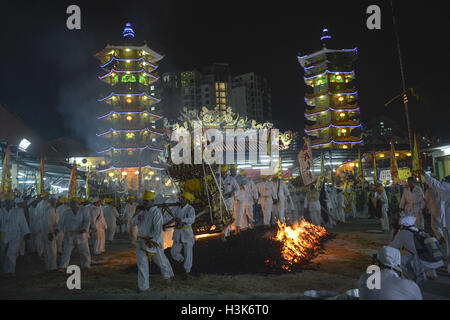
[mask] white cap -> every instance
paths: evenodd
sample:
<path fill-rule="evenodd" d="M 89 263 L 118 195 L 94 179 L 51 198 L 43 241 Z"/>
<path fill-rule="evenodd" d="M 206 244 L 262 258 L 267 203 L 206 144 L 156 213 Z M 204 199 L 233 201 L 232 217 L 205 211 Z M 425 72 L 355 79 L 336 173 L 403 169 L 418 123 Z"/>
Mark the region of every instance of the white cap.
<path fill-rule="evenodd" d="M 402 217 L 401 216 L 399 223 L 400 221 L 400 225 L 407 227 L 415 225 L 416 219 L 414 216 L 410 215 L 406 215 Z"/>
<path fill-rule="evenodd" d="M 402 271 L 401 266 L 401 255 L 399 250 L 395 248 L 387 246 L 383 246 L 378 252 L 377 254 L 377 258 L 379 262 L 383 265 L 391 268 L 400 272 Z"/>

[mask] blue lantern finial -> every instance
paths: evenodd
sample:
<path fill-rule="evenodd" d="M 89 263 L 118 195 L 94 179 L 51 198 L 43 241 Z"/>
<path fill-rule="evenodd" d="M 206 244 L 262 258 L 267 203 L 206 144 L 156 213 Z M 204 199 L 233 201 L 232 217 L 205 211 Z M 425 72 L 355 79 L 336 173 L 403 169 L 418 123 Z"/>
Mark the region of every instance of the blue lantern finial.
<path fill-rule="evenodd" d="M 322 31 L 322 35 L 320 39 L 322 41 L 323 47 L 326 47 L 326 44 L 327 40 L 332 38 L 329 33 L 329 32 L 327 28 L 324 28 Z"/>
<path fill-rule="evenodd" d="M 127 22 L 123 31 L 123 37 L 130 37 L 134 38 L 135 35 L 134 32 L 133 28 L 131 27 L 131 23 Z"/>

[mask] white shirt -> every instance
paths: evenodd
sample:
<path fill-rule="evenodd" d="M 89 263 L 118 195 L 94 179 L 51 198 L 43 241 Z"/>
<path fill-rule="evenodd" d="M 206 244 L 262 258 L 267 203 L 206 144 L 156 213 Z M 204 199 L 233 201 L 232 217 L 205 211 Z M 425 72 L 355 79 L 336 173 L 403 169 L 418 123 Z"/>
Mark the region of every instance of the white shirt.
<path fill-rule="evenodd" d="M 80 229 L 89 230 L 90 222 L 91 221 L 88 209 L 86 207 L 80 206 L 77 213 L 75 215 L 70 207 L 62 213 L 62 218 L 58 222 L 58 230 L 64 231 L 64 239 L 69 241 L 72 239 L 77 239 L 81 240 L 83 239 L 87 239 L 88 233 L 86 232 L 82 234 L 80 233 Z"/>
<path fill-rule="evenodd" d="M 275 187 L 273 182 L 271 181 L 263 181 L 265 182 L 261 182 L 256 185 L 259 193 L 260 194 L 259 203 L 262 203 L 266 199 L 272 202 L 272 198 L 277 199 L 277 196 Z"/>
<path fill-rule="evenodd" d="M 119 218 L 119 214 L 116 208 L 113 206 L 109 204 L 106 204 L 103 209 L 103 211 L 104 217 L 108 227 L 115 226 L 116 226 L 117 218 Z"/>
<path fill-rule="evenodd" d="M 438 193 L 441 200 L 441 219 L 443 227 L 450 228 L 450 183 L 444 182 L 440 182 L 429 175 L 425 173 L 425 179 L 426 183 Z"/>
<path fill-rule="evenodd" d="M 45 209 L 44 215 L 41 218 L 41 232 L 45 235 L 49 234 L 50 233 L 54 233 L 56 228 L 57 228 L 58 217 L 56 211 L 56 209 L 50 205 Z"/>
<path fill-rule="evenodd" d="M 193 230 L 190 226 L 195 222 L 195 210 L 190 204 L 186 204 L 183 208 L 177 207 L 173 210 L 175 217 L 180 218 L 181 222 L 184 226 L 180 229 L 175 229 L 173 233 L 173 238 L 172 238 L 174 242 L 183 243 L 194 243 L 195 241 Z"/>
<path fill-rule="evenodd" d="M 254 201 L 258 200 L 258 190 L 255 184 L 252 180 L 248 179 L 248 182 L 244 187 L 246 191 L 248 196 L 248 200 L 251 205 L 252 203 L 253 205 Z"/>
<path fill-rule="evenodd" d="M 133 204 L 127 203 L 124 208 L 124 215 L 127 219 L 131 219 L 133 216 L 136 210 L 137 205 L 138 204 L 134 203 Z"/>
<path fill-rule="evenodd" d="M 103 211 L 101 207 L 92 206 L 90 210 L 91 221 L 91 225 L 93 226 L 95 230 L 107 229 L 107 225 L 104 216 Z"/>
<path fill-rule="evenodd" d="M 280 200 L 280 201 L 284 201 L 288 196 L 289 195 L 289 191 L 287 186 L 285 182 L 282 180 L 278 180 L 274 185 L 275 192 Z"/>
<path fill-rule="evenodd" d="M 416 283 L 410 280 L 400 278 L 398 274 L 394 271 L 389 269 L 381 269 L 380 276 L 380 289 L 369 289 L 367 286 L 367 280 L 370 275 L 368 274 L 364 274 L 360 277 L 359 284 L 359 292 L 360 300 L 422 300 L 422 295 L 420 289 Z"/>
<path fill-rule="evenodd" d="M 0 229 L 2 241 L 1 242 L 6 244 L 12 241 L 21 239 L 25 235 L 30 233 L 28 225 L 25 218 L 24 212 L 22 208 L 13 208 L 8 211 L 4 208 L 0 208 Z"/>
<path fill-rule="evenodd" d="M 162 233 L 163 219 L 161 211 L 158 207 L 154 206 L 146 210 L 142 210 L 136 215 L 132 219 L 132 225 L 138 227 L 137 237 L 152 237 L 152 241 L 156 242 L 159 246 L 159 248 L 163 249 L 163 242 L 161 234 Z"/>
<path fill-rule="evenodd" d="M 236 178 L 233 177 L 229 175 L 223 180 L 224 190 L 224 192 L 225 198 L 230 197 L 225 195 L 230 194 L 231 194 L 231 197 L 233 197 L 235 192 L 239 190 L 239 183 L 238 185 Z"/>
<path fill-rule="evenodd" d="M 400 208 L 404 208 L 406 210 L 404 211 L 419 213 L 417 212 L 421 212 L 424 207 L 424 194 L 421 188 L 417 186 L 414 186 L 413 190 L 411 191 L 408 185 L 406 188 L 404 188 L 400 204 Z"/>

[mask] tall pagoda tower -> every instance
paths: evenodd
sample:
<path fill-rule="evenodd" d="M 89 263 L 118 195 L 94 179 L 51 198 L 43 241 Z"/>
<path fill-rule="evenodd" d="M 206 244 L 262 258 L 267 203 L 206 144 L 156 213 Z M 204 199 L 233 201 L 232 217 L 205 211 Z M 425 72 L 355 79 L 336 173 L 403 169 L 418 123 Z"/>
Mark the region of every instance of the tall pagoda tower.
<path fill-rule="evenodd" d="M 158 112 L 158 105 L 160 101 L 155 93 L 155 82 L 159 80 L 157 71 L 159 61 L 164 57 L 150 48 L 146 43 L 136 43 L 135 34 L 130 23 L 127 23 L 123 31 L 123 43 L 119 45 L 108 45 L 94 56 L 100 60 L 100 66 L 106 73 L 98 78 L 109 85 L 111 89 L 110 94 L 98 100 L 103 106 L 103 111 L 98 117 L 98 154 L 104 156 L 104 161 L 97 171 L 107 173 L 111 178 L 115 175 L 122 180 L 126 175 L 128 186 L 135 190 L 140 183 L 143 169 L 152 170 L 161 170 L 162 166 L 157 155 L 163 151 L 163 133 L 159 130 L 162 125 L 161 116 Z"/>
<path fill-rule="evenodd" d="M 357 49 L 327 49 L 327 44 L 331 37 L 327 29 L 324 29 L 321 36 L 322 49 L 310 54 L 298 57 L 298 61 L 304 70 L 304 80 L 308 88 L 305 98 L 306 105 L 305 116 L 308 121 L 304 131 L 311 137 L 311 145 L 315 148 L 348 149 L 363 143 L 362 134 L 362 125 L 359 118 L 360 110 L 358 103 L 358 94 L 355 84 L 355 78 L 354 63 L 357 58 Z"/>

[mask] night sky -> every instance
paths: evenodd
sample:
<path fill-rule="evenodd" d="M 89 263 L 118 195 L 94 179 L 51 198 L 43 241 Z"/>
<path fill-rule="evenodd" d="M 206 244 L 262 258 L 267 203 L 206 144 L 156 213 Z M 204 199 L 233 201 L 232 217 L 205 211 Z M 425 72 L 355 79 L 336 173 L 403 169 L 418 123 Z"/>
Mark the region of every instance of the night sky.
<path fill-rule="evenodd" d="M 321 29 L 328 28 L 333 38 L 332 48 L 358 48 L 359 57 L 356 72 L 362 120 L 367 121 L 372 117 L 384 113 L 396 120 L 399 126 L 406 127 L 403 105 L 399 100 L 386 109 L 383 104 L 401 91 L 401 78 L 389 1 L 192 1 L 35 1 L 2 1 L 0 16 L 1 33 L 0 68 L 0 102 L 7 105 L 45 138 L 49 140 L 64 136 L 75 137 L 84 142 L 94 134 L 96 99 L 109 92 L 108 87 L 96 78 L 104 73 L 93 56 L 107 44 L 120 43 L 125 22 L 131 22 L 139 40 L 146 40 L 153 49 L 165 55 L 160 67 L 160 72 L 191 69 L 215 62 L 229 62 L 233 75 L 253 71 L 266 76 L 272 89 L 274 118 L 276 125 L 282 129 L 303 130 L 305 110 L 303 73 L 296 56 L 320 50 Z M 410 112 L 412 127 L 420 133 L 429 133 L 450 140 L 448 90 L 447 11 L 438 7 L 441 3 L 401 1 L 395 0 L 395 5 L 408 87 L 414 87 L 420 96 L 420 101 L 410 98 Z M 71 30 L 66 29 L 66 7 L 71 4 L 80 5 L 82 13 L 82 30 Z M 381 30 L 367 30 L 366 25 L 366 7 L 372 4 L 380 5 L 382 13 Z"/>

